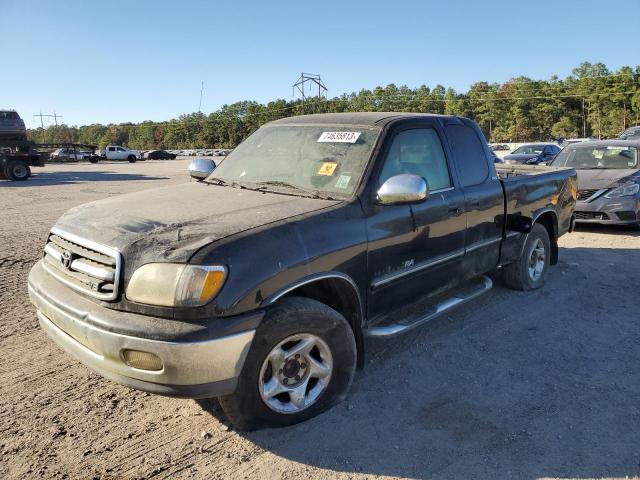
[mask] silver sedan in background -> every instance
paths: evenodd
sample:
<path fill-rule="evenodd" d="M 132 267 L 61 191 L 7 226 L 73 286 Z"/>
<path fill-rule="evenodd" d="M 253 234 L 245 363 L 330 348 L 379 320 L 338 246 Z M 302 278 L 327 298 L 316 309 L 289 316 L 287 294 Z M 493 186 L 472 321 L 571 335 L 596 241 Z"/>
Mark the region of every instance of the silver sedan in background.
<path fill-rule="evenodd" d="M 559 153 L 552 163 L 553 166 L 576 168 L 578 175 L 577 203 L 575 209 L 576 222 L 624 225 L 640 228 L 640 168 L 639 163 L 640 139 L 628 140 L 591 141 L 569 145 Z"/>

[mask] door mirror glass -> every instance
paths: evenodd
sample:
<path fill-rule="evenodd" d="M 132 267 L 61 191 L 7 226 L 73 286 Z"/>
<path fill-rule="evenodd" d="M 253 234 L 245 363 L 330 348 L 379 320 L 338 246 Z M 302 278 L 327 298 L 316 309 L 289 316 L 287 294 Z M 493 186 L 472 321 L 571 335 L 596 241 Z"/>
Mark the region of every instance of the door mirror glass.
<path fill-rule="evenodd" d="M 190 162 L 189 168 L 189 172 L 191 177 L 198 180 L 202 180 L 209 176 L 213 172 L 216 167 L 216 165 L 213 160 L 209 159 L 195 159 Z"/>
<path fill-rule="evenodd" d="M 385 205 L 420 202 L 426 200 L 429 195 L 429 191 L 427 181 L 423 178 L 419 176 L 411 174 L 400 174 L 387 179 L 380 188 L 377 193 L 377 197 L 380 204 Z"/>

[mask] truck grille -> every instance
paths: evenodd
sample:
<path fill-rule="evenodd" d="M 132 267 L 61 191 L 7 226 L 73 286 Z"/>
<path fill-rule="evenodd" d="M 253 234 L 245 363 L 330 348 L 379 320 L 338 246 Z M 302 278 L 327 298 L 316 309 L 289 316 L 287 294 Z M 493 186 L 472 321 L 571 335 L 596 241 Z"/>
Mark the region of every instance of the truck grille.
<path fill-rule="evenodd" d="M 44 249 L 43 265 L 48 272 L 70 287 L 102 300 L 112 300 L 117 297 L 121 265 L 121 255 L 117 250 L 86 240 L 54 228 L 52 229 Z"/>
<path fill-rule="evenodd" d="M 589 199 L 590 198 L 600 190 L 596 189 L 586 189 L 584 190 L 579 190 L 577 194 L 577 200 L 584 201 Z"/>

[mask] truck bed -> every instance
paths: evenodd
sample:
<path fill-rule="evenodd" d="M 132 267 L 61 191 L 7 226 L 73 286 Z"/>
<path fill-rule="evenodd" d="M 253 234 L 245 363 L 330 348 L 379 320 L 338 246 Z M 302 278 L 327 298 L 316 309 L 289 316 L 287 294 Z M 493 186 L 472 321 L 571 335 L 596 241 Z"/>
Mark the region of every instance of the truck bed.
<path fill-rule="evenodd" d="M 501 262 L 506 263 L 518 257 L 524 236 L 517 234 L 528 231 L 522 225 L 530 225 L 531 221 L 548 212 L 555 217 L 554 225 L 557 225 L 556 238 L 570 230 L 577 193 L 577 174 L 575 169 L 535 165 L 502 165 L 496 164 L 496 171 L 502 185 L 504 194 L 505 238 L 501 253 Z"/>
<path fill-rule="evenodd" d="M 496 171 L 500 179 L 504 180 L 508 180 L 518 176 L 526 175 L 530 176 L 535 175 L 543 175 L 562 171 L 573 170 L 572 168 L 562 167 L 555 167 L 543 165 L 515 165 L 495 164 Z"/>

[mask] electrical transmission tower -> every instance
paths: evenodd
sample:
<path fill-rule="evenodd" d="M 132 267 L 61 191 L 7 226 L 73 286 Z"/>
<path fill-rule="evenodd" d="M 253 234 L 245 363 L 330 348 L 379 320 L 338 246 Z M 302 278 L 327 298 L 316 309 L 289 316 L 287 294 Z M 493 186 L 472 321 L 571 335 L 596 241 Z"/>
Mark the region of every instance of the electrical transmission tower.
<path fill-rule="evenodd" d="M 294 96 L 297 89 L 301 96 L 302 102 L 302 110 L 305 114 L 305 100 L 307 97 L 305 93 L 305 86 L 308 85 L 310 92 L 313 88 L 315 90 L 314 83 L 317 88 L 317 98 L 322 98 L 328 90 L 322 81 L 321 76 L 316 74 L 310 74 L 302 72 L 300 76 L 292 86 Z"/>
<path fill-rule="evenodd" d="M 54 118 L 55 124 L 57 127 L 58 125 L 58 121 L 57 123 L 58 118 L 63 118 L 63 116 L 59 115 L 57 115 L 55 111 L 52 115 L 48 114 L 44 114 L 43 115 L 41 110 L 39 114 L 32 115 L 35 117 L 39 117 L 40 119 L 41 124 L 41 128 L 44 128 L 43 121 L 43 117 L 50 117 Z"/>

